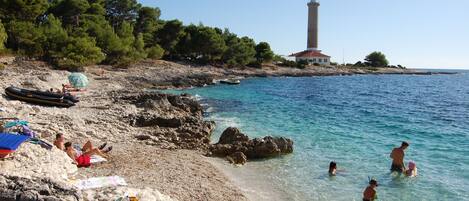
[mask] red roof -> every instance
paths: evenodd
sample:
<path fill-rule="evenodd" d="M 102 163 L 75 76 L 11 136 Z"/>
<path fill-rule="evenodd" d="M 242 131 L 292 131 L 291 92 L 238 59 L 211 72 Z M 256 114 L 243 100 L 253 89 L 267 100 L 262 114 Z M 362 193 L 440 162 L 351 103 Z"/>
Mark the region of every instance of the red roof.
<path fill-rule="evenodd" d="M 315 50 L 307 50 L 300 52 L 289 55 L 292 57 L 326 57 L 330 58 L 330 56 L 323 54 L 319 51 Z"/>

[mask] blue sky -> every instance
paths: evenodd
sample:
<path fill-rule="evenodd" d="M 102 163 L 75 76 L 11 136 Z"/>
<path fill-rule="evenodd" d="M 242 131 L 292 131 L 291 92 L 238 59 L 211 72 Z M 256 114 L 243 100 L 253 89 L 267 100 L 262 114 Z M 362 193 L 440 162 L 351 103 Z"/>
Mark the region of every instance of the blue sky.
<path fill-rule="evenodd" d="M 369 53 L 376 50 L 385 53 L 392 64 L 402 64 L 408 67 L 419 68 L 469 68 L 469 0 L 463 0 L 440 1 L 434 0 L 354 0 L 322 0 L 320 8 L 320 23 L 319 48 L 325 53 L 332 56 L 332 60 L 341 63 L 343 61 L 353 63 L 364 58 Z M 307 0 L 156 0 L 139 0 L 143 5 L 157 7 L 162 10 L 162 19 L 180 19 L 186 24 L 192 23 L 227 28 L 241 36 L 248 36 L 254 38 L 257 42 L 264 41 L 269 42 L 276 53 L 284 55 L 304 50 L 306 46 L 307 16 Z"/>

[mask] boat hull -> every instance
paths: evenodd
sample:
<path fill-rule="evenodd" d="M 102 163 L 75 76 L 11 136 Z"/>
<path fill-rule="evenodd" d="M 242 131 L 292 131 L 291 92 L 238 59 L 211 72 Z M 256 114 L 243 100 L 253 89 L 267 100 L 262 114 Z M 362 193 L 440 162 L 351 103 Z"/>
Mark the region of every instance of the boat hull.
<path fill-rule="evenodd" d="M 9 87 L 5 89 L 5 91 L 6 95 L 11 98 L 14 99 L 34 104 L 42 105 L 46 106 L 67 107 L 71 107 L 75 105 L 75 104 L 76 103 L 71 100 L 68 99 L 71 97 L 67 96 L 63 97 L 58 94 L 54 93 L 45 92 L 30 90 L 22 89 L 15 87 Z"/>

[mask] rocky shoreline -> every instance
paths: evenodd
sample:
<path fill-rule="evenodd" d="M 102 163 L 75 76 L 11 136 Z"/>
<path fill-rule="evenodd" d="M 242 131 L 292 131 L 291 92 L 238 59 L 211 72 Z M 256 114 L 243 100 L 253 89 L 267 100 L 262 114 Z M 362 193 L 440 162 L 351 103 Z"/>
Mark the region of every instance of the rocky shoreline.
<path fill-rule="evenodd" d="M 303 76 L 317 76 L 367 74 L 413 74 L 424 75 L 429 73 L 419 71 L 396 69 L 381 69 L 377 72 L 360 69 L 318 68 L 295 69 L 272 66 L 261 69 L 227 69 L 208 66 L 192 66 L 163 61 L 146 61 L 135 65 L 128 69 L 115 69 L 110 66 L 96 66 L 88 67 L 85 73 L 91 81 L 87 91 L 78 95 L 81 101 L 78 105 L 69 109 L 52 108 L 32 105 L 10 99 L 4 95 L 0 99 L 1 117 L 15 117 L 29 121 L 33 130 L 37 132 L 41 138 L 52 142 L 56 133 L 63 133 L 66 139 L 79 144 L 89 139 L 96 144 L 107 142 L 114 147 L 106 163 L 96 165 L 87 169 L 77 169 L 65 153 L 57 149 L 45 150 L 39 146 L 26 143 L 9 159 L 0 160 L 0 200 L 114 200 L 127 193 L 137 194 L 143 200 L 247 200 L 240 190 L 219 170 L 207 161 L 206 155 L 224 157 L 228 156 L 228 160 L 237 164 L 244 164 L 248 159 L 281 155 L 293 152 L 293 141 L 283 138 L 266 137 L 261 139 L 250 139 L 235 128 L 229 128 L 219 143 L 212 145 L 210 141 L 216 123 L 203 120 L 203 109 L 195 99 L 188 95 L 173 95 L 153 93 L 146 93 L 144 89 L 157 89 L 180 88 L 214 84 L 217 80 L 230 77 Z M 12 61 L 6 62 L 6 68 L 0 72 L 0 87 L 5 88 L 11 85 L 33 89 L 42 89 L 58 88 L 65 83 L 70 72 L 53 70 L 46 63 L 35 61 Z M 70 186 L 70 180 L 117 175 L 125 178 L 129 186 L 81 191 Z M 34 184 L 27 187 L 26 183 Z"/>

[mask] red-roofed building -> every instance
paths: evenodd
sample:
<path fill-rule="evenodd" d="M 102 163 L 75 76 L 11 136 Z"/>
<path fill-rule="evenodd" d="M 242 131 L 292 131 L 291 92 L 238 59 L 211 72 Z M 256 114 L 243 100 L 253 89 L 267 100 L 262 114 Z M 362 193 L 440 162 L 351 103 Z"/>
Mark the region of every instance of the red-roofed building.
<path fill-rule="evenodd" d="M 307 50 L 290 55 L 290 57 L 295 57 L 297 62 L 304 60 L 311 64 L 315 64 L 315 63 L 323 65 L 330 65 L 330 56 L 323 54 L 318 49 L 318 19 L 319 9 L 320 3 L 316 0 L 311 0 L 308 4 L 308 33 Z"/>
<path fill-rule="evenodd" d="M 290 55 L 290 57 L 295 57 L 297 63 L 298 62 L 302 60 L 306 60 L 308 63 L 313 64 L 318 63 L 316 64 L 329 65 L 330 63 L 330 59 L 331 57 L 327 55 L 321 53 L 321 51 L 317 50 L 307 50 L 300 52 Z"/>

